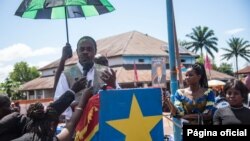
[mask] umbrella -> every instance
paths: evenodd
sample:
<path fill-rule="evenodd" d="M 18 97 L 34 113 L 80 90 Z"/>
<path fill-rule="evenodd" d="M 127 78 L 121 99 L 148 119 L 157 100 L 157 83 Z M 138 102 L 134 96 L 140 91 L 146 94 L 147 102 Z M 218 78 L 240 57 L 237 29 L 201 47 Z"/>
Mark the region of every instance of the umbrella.
<path fill-rule="evenodd" d="M 208 82 L 208 86 L 211 87 L 220 86 L 224 86 L 225 84 L 225 82 L 218 80 L 209 80 Z"/>
<path fill-rule="evenodd" d="M 67 19 L 70 18 L 87 17 L 99 15 L 114 11 L 116 9 L 107 1 L 109 0 L 23 0 L 19 7 L 15 13 L 16 16 L 19 16 L 23 18 L 40 19 L 65 19 L 66 25 L 67 44 L 68 42 L 69 44 L 68 27 Z"/>

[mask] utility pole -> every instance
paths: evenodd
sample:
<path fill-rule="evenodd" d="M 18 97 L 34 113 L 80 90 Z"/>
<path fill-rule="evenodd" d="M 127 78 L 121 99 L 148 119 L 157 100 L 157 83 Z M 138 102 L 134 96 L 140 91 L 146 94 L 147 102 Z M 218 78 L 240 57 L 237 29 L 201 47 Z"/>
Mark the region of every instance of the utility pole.
<path fill-rule="evenodd" d="M 171 101 L 174 102 L 174 94 L 175 94 L 178 87 L 177 78 L 176 66 L 175 47 L 174 29 L 174 24 L 173 19 L 174 21 L 173 14 L 173 5 L 172 0 L 167 0 L 166 3 L 167 20 L 168 28 L 168 35 L 169 51 L 169 55 L 170 73 L 171 79 L 170 83 L 171 89 Z M 174 140 L 177 141 L 181 141 L 182 139 L 181 132 L 182 132 L 181 128 L 175 125 L 174 126 Z M 181 123 L 179 119 L 175 118 L 173 118 L 173 121 L 178 124 L 180 124 Z"/>

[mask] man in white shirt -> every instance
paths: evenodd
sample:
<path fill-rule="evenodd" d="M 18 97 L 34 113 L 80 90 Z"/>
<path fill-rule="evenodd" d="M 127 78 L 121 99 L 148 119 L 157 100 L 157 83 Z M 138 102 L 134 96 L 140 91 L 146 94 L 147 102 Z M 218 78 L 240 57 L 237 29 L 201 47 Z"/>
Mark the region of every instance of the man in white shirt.
<path fill-rule="evenodd" d="M 116 79 L 115 72 L 111 69 L 105 66 L 98 65 L 94 63 L 94 58 L 96 54 L 97 50 L 97 46 L 95 40 L 89 36 L 85 36 L 78 40 L 76 52 L 78 56 L 79 62 L 75 65 L 71 67 L 64 70 L 64 71 L 61 75 L 58 82 L 55 93 L 54 100 L 58 99 L 64 92 L 68 90 L 75 81 L 83 77 L 87 77 L 87 81 L 91 81 L 92 85 L 94 88 L 94 93 L 97 93 L 103 86 L 105 84 L 114 88 L 118 87 L 120 86 L 116 83 Z M 67 108 L 65 112 L 64 113 L 66 119 L 70 119 L 72 112 L 71 108 Z M 77 101 L 78 97 L 80 96 L 81 92 L 79 92 L 75 99 Z"/>

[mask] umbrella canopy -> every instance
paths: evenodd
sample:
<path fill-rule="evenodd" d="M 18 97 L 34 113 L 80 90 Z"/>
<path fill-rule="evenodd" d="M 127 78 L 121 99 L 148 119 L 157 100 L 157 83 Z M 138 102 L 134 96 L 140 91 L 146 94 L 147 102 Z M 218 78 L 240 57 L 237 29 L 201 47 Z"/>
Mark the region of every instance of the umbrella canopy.
<path fill-rule="evenodd" d="M 224 86 L 225 84 L 225 82 L 218 80 L 209 80 L 208 82 L 208 86 L 211 87 L 220 86 Z"/>
<path fill-rule="evenodd" d="M 68 18 L 87 17 L 99 15 L 106 13 L 111 12 L 115 10 L 113 6 L 106 0 L 24 0 L 19 7 L 16 12 L 15 15 L 25 18 L 40 19 L 61 19 Z M 66 13 L 67 16 L 65 16 L 65 11 Z"/>
<path fill-rule="evenodd" d="M 86 17 L 95 16 L 103 14 L 114 11 L 116 9 L 107 1 L 109 0 L 23 0 L 21 4 L 15 13 L 16 16 L 19 16 L 23 18 L 40 19 L 65 19 L 66 21 L 67 44 L 69 42 L 68 35 L 68 29 L 67 18 L 71 18 Z"/>

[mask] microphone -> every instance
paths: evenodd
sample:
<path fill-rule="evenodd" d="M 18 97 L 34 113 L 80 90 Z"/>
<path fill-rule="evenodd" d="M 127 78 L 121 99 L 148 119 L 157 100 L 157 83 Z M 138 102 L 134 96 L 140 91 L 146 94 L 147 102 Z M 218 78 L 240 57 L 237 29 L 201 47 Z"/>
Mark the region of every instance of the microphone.
<path fill-rule="evenodd" d="M 91 68 L 88 68 L 84 67 L 83 70 L 83 76 L 86 77 L 88 72 L 90 69 Z"/>
<path fill-rule="evenodd" d="M 83 67 L 83 76 L 86 77 L 87 75 L 87 74 L 92 67 L 93 65 L 93 63 L 86 63 Z"/>

